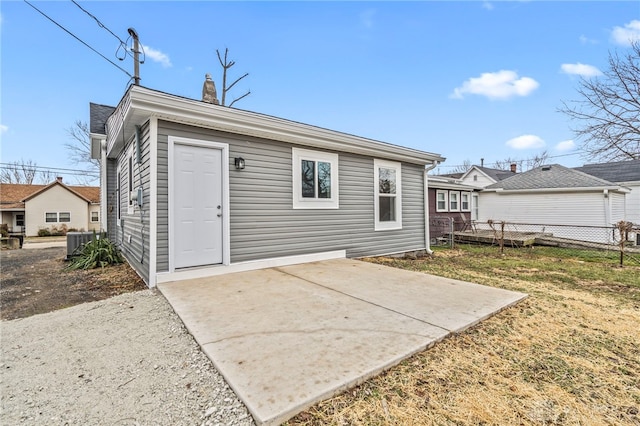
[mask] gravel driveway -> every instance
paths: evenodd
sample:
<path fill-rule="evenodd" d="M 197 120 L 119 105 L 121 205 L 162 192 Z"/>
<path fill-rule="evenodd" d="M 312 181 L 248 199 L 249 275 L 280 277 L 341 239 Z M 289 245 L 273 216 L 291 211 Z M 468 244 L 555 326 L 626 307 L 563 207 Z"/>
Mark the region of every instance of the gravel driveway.
<path fill-rule="evenodd" d="M 158 291 L 144 290 L 48 313 L 0 323 L 2 353 L 0 360 L 0 424 L 76 425 L 254 425 L 253 419 L 183 326 L 162 295 Z"/>

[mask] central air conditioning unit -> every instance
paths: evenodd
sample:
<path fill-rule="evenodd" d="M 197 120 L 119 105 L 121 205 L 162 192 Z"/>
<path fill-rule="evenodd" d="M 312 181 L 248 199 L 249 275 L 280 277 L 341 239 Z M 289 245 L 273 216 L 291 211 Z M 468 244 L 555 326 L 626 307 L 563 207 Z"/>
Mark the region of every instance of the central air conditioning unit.
<path fill-rule="evenodd" d="M 73 255 L 76 249 L 81 246 L 91 241 L 93 237 L 94 233 L 92 232 L 69 232 L 66 234 L 67 238 L 67 250 L 66 259 L 70 259 Z M 100 234 L 96 234 L 96 238 L 100 238 Z"/>

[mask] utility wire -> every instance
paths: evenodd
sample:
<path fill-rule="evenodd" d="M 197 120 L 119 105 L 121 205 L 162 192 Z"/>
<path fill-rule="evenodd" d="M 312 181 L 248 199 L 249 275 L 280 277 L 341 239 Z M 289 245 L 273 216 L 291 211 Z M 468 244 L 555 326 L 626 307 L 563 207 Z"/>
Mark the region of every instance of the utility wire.
<path fill-rule="evenodd" d="M 556 155 L 555 156 L 551 156 L 545 157 L 548 159 L 558 158 L 562 157 L 578 155 L 585 153 L 582 151 L 578 151 L 572 153 Z M 437 167 L 448 168 L 453 168 L 465 166 L 464 164 L 458 165 L 450 165 L 442 164 Z M 522 160 L 514 160 L 514 162 L 521 161 L 526 161 L 526 159 Z M 489 163 L 485 162 L 485 164 L 491 164 L 493 163 Z"/>
<path fill-rule="evenodd" d="M 133 77 L 130 73 L 103 55 L 88 44 L 72 33 L 47 15 L 36 7 L 30 3 L 26 0 L 22 0 L 27 4 L 53 23 L 67 33 L 93 51 L 104 59 L 123 72 L 127 75 L 132 78 Z"/>
<path fill-rule="evenodd" d="M 99 26 L 107 31 L 118 40 L 121 44 L 126 46 L 126 43 L 121 39 L 113 32 L 108 28 L 96 17 L 81 6 L 74 0 L 71 0 L 74 4 L 89 16 L 95 20 L 98 25 Z"/>
<path fill-rule="evenodd" d="M 36 170 L 37 171 L 58 171 L 65 172 L 65 174 L 91 175 L 97 176 L 100 173 L 97 171 L 76 169 L 62 168 L 52 167 L 33 165 L 28 165 L 27 168 Z M 0 162 L 0 169 L 11 170 L 15 168 L 21 168 L 23 167 L 19 164 Z"/>

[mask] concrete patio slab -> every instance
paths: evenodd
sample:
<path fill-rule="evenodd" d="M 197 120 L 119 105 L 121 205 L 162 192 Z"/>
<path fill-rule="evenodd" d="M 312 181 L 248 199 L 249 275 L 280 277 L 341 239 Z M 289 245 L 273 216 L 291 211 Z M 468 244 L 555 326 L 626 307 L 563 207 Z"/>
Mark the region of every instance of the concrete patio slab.
<path fill-rule="evenodd" d="M 160 289 L 196 340 L 250 411 L 258 424 L 278 424 L 317 402 L 364 381 L 417 352 L 424 350 L 449 334 L 464 329 L 526 297 L 524 294 L 347 259 L 340 259 L 159 284 Z"/>

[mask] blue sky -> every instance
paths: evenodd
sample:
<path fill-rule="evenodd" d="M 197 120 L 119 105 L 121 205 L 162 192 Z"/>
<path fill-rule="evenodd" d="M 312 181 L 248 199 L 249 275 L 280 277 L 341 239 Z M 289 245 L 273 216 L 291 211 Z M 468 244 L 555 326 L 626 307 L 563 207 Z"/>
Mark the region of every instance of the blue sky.
<path fill-rule="evenodd" d="M 250 72 L 230 93 L 231 99 L 251 90 L 251 95 L 237 103 L 235 107 L 440 154 L 448 158 L 439 170 L 444 173 L 467 160 L 489 164 L 499 159 L 530 157 L 546 149 L 556 162 L 573 167 L 583 163 L 567 117 L 557 111 L 563 100 L 577 99 L 576 87 L 581 75 L 592 78 L 607 68 L 608 52 L 626 52 L 630 39 L 640 39 L 640 3 L 636 1 L 577 2 L 528 1 L 404 2 L 173 2 L 77 1 L 122 41 L 127 41 L 129 27 L 136 28 L 146 52 L 146 61 L 140 68 L 142 86 L 200 100 L 205 73 L 211 73 L 220 93 L 221 71 L 214 50 L 229 48 L 230 58 L 237 62 L 230 72 L 231 79 Z M 21 1 L 3 1 L 0 6 L 1 56 L 1 161 L 31 160 L 44 167 L 75 168 L 62 144 L 70 140 L 67 131 L 77 120 L 88 121 L 89 102 L 117 106 L 131 78 Z M 71 1 L 49 2 L 33 1 L 33 5 L 132 75 L 132 59 L 117 60 L 119 41 Z"/>

